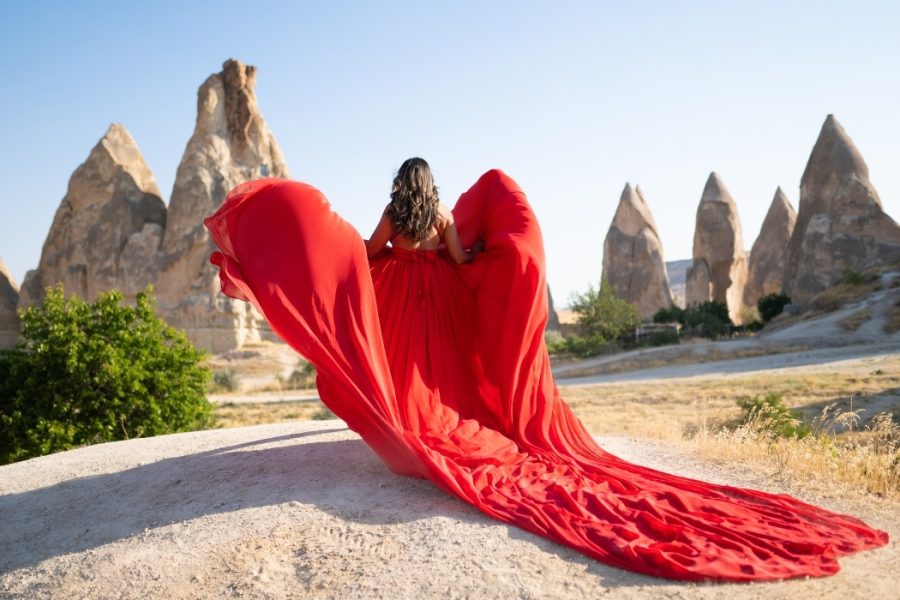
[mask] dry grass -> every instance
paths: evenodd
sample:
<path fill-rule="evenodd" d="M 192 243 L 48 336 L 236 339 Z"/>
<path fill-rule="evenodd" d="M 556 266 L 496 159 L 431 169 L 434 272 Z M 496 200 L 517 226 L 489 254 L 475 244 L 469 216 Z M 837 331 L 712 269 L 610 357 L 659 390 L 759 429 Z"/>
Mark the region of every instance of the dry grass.
<path fill-rule="evenodd" d="M 224 403 L 215 406 L 214 411 L 215 427 L 220 428 L 229 428 L 283 422 L 297 420 L 315 420 L 325 418 L 335 418 L 318 399 L 303 400 L 280 402 L 254 403 Z"/>
<path fill-rule="evenodd" d="M 839 322 L 839 324 L 845 331 L 857 331 L 861 325 L 872 317 L 873 310 L 870 306 L 853 313 Z"/>
<path fill-rule="evenodd" d="M 732 430 L 703 428 L 683 443 L 704 457 L 720 463 L 738 463 L 769 470 L 771 476 L 784 476 L 802 487 L 819 492 L 851 492 L 875 495 L 900 505 L 900 429 L 889 413 L 878 413 L 864 429 L 853 423 L 859 418 L 855 413 L 825 408 L 815 420 L 826 423 L 838 421 L 839 430 L 819 431 L 802 439 L 773 437 L 765 427 L 758 427 L 751 423 Z"/>
<path fill-rule="evenodd" d="M 894 422 L 900 418 L 900 363 L 895 355 L 868 361 L 863 368 L 760 374 L 564 387 L 561 394 L 594 435 L 623 435 L 674 442 L 715 462 L 738 463 L 800 481 L 819 490 L 869 492 L 900 503 L 900 430 Z M 735 400 L 748 396 L 761 396 L 774 392 L 811 424 L 815 434 L 802 439 L 776 439 L 757 423 L 734 427 L 741 414 Z"/>

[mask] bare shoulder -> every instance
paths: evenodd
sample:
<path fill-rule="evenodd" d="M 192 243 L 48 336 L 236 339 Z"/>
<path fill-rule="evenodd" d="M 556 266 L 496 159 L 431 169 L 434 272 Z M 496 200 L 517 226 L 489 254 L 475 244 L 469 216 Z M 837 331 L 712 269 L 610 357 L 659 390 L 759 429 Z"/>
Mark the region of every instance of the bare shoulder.
<path fill-rule="evenodd" d="M 438 203 L 438 218 L 442 225 L 445 227 L 450 224 L 454 224 L 454 220 L 452 212 L 449 207 L 442 203 Z"/>

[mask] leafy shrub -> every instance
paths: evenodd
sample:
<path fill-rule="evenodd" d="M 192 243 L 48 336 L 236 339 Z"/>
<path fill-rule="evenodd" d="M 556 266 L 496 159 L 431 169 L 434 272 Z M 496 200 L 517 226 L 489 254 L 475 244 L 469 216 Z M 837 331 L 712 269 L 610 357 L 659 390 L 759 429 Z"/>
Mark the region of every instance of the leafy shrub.
<path fill-rule="evenodd" d="M 769 393 L 762 397 L 758 396 L 738 398 L 737 403 L 743 413 L 737 425 L 746 426 L 758 432 L 768 433 L 771 437 L 789 437 L 802 438 L 809 434 L 810 430 L 808 426 L 802 422 L 797 413 L 784 404 L 782 396 L 776 393 Z"/>
<path fill-rule="evenodd" d="M 573 295 L 570 304 L 576 315 L 576 325 L 581 336 L 588 339 L 602 340 L 607 342 L 631 338 L 640 319 L 634 306 L 616 296 L 612 286 L 605 280 L 600 283 L 599 289 L 590 286 L 585 293 Z"/>
<path fill-rule="evenodd" d="M 701 304 L 683 309 L 677 306 L 659 309 L 653 316 L 653 321 L 657 323 L 671 323 L 678 322 L 688 331 L 694 334 L 714 338 L 718 337 L 728 332 L 733 326 L 726 304 L 713 301 L 708 301 Z"/>
<path fill-rule="evenodd" d="M 684 310 L 684 320 L 683 325 L 692 332 L 702 336 L 709 337 L 714 339 L 727 333 L 733 325 L 729 315 L 727 306 L 723 303 L 712 301 L 708 301 Z"/>
<path fill-rule="evenodd" d="M 662 331 L 653 333 L 645 340 L 644 344 L 652 347 L 656 347 L 666 345 L 680 344 L 680 337 L 677 331 L 673 330 L 669 330 L 667 331 Z"/>
<path fill-rule="evenodd" d="M 207 390 L 211 392 L 237 392 L 240 388 L 240 378 L 233 370 L 226 370 L 224 371 L 217 371 L 213 373 L 211 383 L 207 385 Z"/>
<path fill-rule="evenodd" d="M 87 444 L 198 429 L 210 423 L 211 407 L 203 391 L 210 372 L 199 364 L 204 355 L 194 348 L 183 333 L 171 328 L 156 316 L 151 287 L 137 295 L 135 308 L 121 305 L 122 295 L 117 290 L 100 295 L 93 305 L 76 298 L 65 299 L 62 286 L 48 289 L 44 303 L 21 311 L 21 340 L 14 350 L 0 353 L 0 463 L 11 462 Z"/>
<path fill-rule="evenodd" d="M 760 298 L 757 303 L 758 312 L 764 323 L 767 323 L 783 312 L 785 306 L 791 303 L 791 299 L 785 295 L 777 293 L 772 293 Z"/>
<path fill-rule="evenodd" d="M 848 269 L 843 272 L 842 282 L 855 286 L 863 285 L 871 281 L 871 278 L 862 273 L 861 273 Z"/>
<path fill-rule="evenodd" d="M 685 310 L 673 304 L 671 307 L 665 308 L 660 308 L 653 316 L 653 323 L 679 323 L 684 324 L 685 316 Z"/>
<path fill-rule="evenodd" d="M 288 379 L 288 383 L 292 389 L 308 389 L 315 387 L 317 371 L 314 365 L 302 359 L 300 359 Z"/>
<path fill-rule="evenodd" d="M 594 356 L 608 352 L 615 348 L 615 343 L 600 336 L 591 336 L 585 337 L 577 335 L 573 335 L 566 339 L 562 344 L 552 347 L 555 352 L 560 352 L 578 357 L 587 357 Z"/>

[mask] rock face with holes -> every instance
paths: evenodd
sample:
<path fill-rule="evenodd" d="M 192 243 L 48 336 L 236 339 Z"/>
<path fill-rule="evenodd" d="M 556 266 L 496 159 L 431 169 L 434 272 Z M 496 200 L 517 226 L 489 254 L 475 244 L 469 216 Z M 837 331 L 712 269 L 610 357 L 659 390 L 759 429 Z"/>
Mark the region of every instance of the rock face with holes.
<path fill-rule="evenodd" d="M 185 330 L 193 342 L 215 353 L 235 348 L 248 341 L 270 336 L 264 320 L 249 304 L 229 298 L 220 293 L 216 269 L 207 261 L 214 248 L 202 220 L 222 204 L 228 191 L 241 182 L 262 177 L 288 177 L 289 173 L 280 149 L 259 110 L 254 92 L 256 68 L 230 59 L 224 63 L 222 72 L 210 76 L 199 88 L 196 126 L 179 165 L 170 203 L 167 224 L 163 238 L 157 290 L 161 314 L 172 325 Z"/>
<path fill-rule="evenodd" d="M 648 318 L 661 308 L 667 308 L 673 304 L 673 298 L 670 290 L 662 246 L 654 219 L 639 187 L 633 188 L 630 184 L 626 184 L 619 201 L 618 207 L 605 239 L 602 277 L 612 285 L 616 295 L 634 305 L 642 318 Z"/>
<path fill-rule="evenodd" d="M 127 300 L 153 280 L 152 270 L 147 272 L 145 265 L 154 265 L 157 257 L 160 235 L 166 224 L 166 209 L 155 180 L 136 143 L 124 126 L 113 124 L 70 178 L 67 192 L 58 209 L 43 247 L 38 268 L 27 273 L 19 298 L 19 306 L 26 306 L 42 301 L 45 287 L 62 283 L 67 294 L 93 301 L 100 292 L 112 289 L 125 290 Z M 143 242 L 152 232 L 156 233 L 155 244 Z"/>
<path fill-rule="evenodd" d="M 828 115 L 813 149 L 801 181 L 799 206 L 796 226 L 790 240 L 783 290 L 795 303 L 804 304 L 816 294 L 836 283 L 848 270 L 859 272 L 871 267 L 900 261 L 900 226 L 884 212 L 878 194 L 869 180 L 867 164 L 843 128 L 832 115 Z"/>
<path fill-rule="evenodd" d="M 742 322 L 744 290 L 747 279 L 747 263 L 743 243 L 741 226 L 736 205 L 720 177 L 714 172 L 709 176 L 698 207 L 693 247 L 693 262 L 687 273 L 686 288 L 686 306 L 696 305 L 710 300 L 727 305 L 731 319 L 736 323 Z"/>
<path fill-rule="evenodd" d="M 16 311 L 18 303 L 19 293 L 18 287 L 4 262 L 0 258 L 0 348 L 9 348 L 15 345 L 19 334 L 19 320 Z"/>
<path fill-rule="evenodd" d="M 744 293 L 744 301 L 747 306 L 755 306 L 761 297 L 774 293 L 780 293 L 782 289 L 787 258 L 788 245 L 795 226 L 797 215 L 795 210 L 782 190 L 778 187 L 757 238 L 751 250 L 748 266 L 748 278 Z"/>

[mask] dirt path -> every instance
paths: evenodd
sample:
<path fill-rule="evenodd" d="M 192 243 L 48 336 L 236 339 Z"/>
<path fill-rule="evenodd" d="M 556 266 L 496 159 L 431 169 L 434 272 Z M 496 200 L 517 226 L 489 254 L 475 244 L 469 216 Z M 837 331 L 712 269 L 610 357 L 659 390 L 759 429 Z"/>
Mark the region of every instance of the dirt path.
<path fill-rule="evenodd" d="M 900 573 L 900 551 L 897 540 L 887 548 L 842 560 L 844 570 L 832 578 L 751 585 L 696 585 L 657 580 L 605 566 L 565 548 L 490 519 L 425 482 L 394 476 L 341 421 L 316 421 L 190 433 L 99 445 L 0 468 L 0 597 L 111 598 L 331 597 L 336 598 L 584 598 L 588 597 L 741 599 L 760 598 L 896 598 Z M 631 461 L 693 477 L 780 492 L 793 492 L 789 483 L 772 483 L 764 474 L 712 467 L 675 445 L 602 437 L 603 446 Z M 806 498 L 832 509 L 855 514 L 889 531 L 895 541 L 900 536 L 900 516 L 874 499 Z"/>

